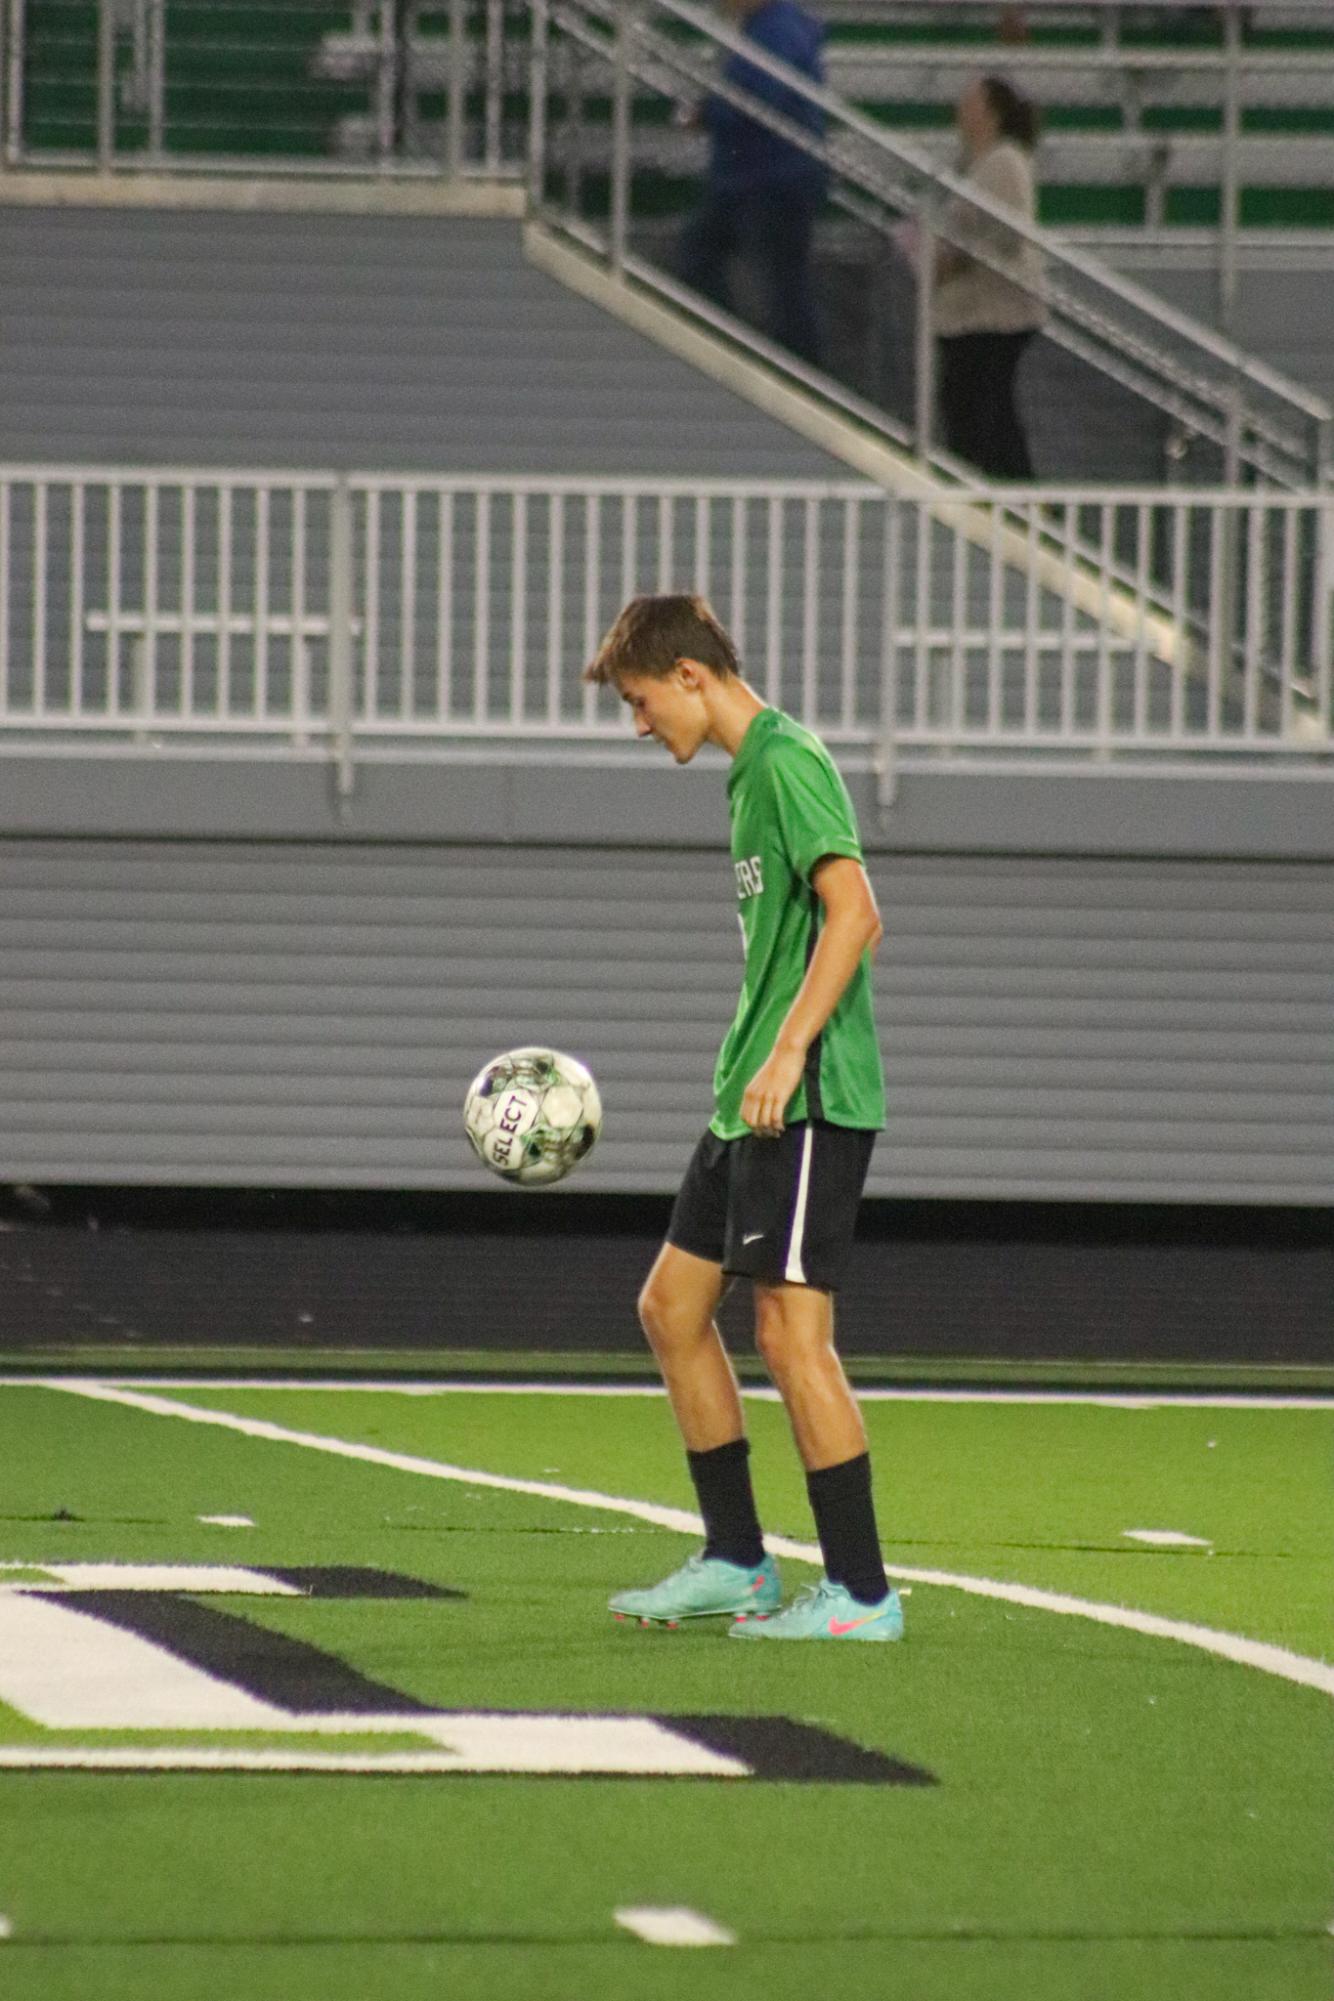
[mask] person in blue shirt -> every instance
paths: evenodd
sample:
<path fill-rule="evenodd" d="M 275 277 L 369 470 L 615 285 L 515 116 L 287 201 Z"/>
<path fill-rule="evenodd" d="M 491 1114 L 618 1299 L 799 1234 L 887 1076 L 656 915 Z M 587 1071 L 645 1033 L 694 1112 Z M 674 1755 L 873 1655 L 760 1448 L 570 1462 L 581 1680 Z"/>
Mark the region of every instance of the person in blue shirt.
<path fill-rule="evenodd" d="M 698 114 L 711 143 L 704 198 L 684 229 L 678 267 L 682 280 L 728 311 L 731 307 L 729 276 L 734 259 L 744 258 L 756 267 L 766 295 L 765 331 L 780 345 L 811 364 L 818 364 L 820 342 L 811 271 L 811 245 L 815 219 L 825 191 L 825 170 L 814 155 L 718 95 L 709 96 Z M 822 25 L 793 0 L 723 0 L 724 10 L 746 38 L 817 83 L 823 83 Z M 763 101 L 788 120 L 819 136 L 824 128 L 823 114 L 809 101 L 738 53 L 731 53 L 723 66 L 723 80 Z"/>

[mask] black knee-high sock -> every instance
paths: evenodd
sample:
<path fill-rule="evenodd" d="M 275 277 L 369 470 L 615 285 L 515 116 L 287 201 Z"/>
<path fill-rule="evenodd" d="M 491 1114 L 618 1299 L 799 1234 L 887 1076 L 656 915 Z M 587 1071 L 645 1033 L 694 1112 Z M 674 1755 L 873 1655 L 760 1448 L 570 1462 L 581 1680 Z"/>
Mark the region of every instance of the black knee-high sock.
<path fill-rule="evenodd" d="M 869 1454 L 864 1453 L 845 1462 L 807 1474 L 807 1486 L 828 1577 L 844 1585 L 855 1599 L 873 1605 L 885 1596 L 889 1588 L 880 1553 L 872 1494 Z"/>
<path fill-rule="evenodd" d="M 687 1459 L 706 1530 L 705 1556 L 752 1568 L 762 1562 L 764 1551 L 748 1466 L 749 1442 L 743 1437 L 719 1447 L 699 1452 L 687 1451 Z"/>

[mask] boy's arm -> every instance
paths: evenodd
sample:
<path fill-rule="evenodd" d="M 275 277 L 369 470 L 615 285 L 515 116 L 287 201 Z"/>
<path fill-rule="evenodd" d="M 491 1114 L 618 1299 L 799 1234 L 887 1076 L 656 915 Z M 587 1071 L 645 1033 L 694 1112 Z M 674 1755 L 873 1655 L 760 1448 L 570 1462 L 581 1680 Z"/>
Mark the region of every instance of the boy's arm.
<path fill-rule="evenodd" d="M 777 1034 L 773 1051 L 747 1086 L 741 1105 L 741 1118 L 760 1136 L 776 1137 L 783 1131 L 785 1110 L 800 1083 L 809 1047 L 831 1016 L 868 947 L 873 949 L 883 934 L 874 894 L 862 864 L 848 856 L 829 856 L 818 862 L 810 878 L 825 911 L 821 932 L 801 986 Z"/>

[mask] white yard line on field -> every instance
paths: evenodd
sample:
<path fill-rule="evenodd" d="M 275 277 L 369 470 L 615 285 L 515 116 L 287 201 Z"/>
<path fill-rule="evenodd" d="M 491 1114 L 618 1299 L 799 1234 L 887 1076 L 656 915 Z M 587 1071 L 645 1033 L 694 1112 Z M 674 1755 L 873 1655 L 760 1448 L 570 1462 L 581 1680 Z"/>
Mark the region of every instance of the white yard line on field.
<path fill-rule="evenodd" d="M 1126 1529 L 1121 1532 L 1124 1537 L 1154 1547 L 1188 1547 L 1208 1549 L 1212 1547 L 1210 1540 L 1180 1530 L 1142 1529 Z"/>
<path fill-rule="evenodd" d="M 626 1906 L 617 1908 L 613 1913 L 615 1922 L 648 1944 L 677 1947 L 728 1946 L 736 1944 L 735 1934 L 706 1916 L 687 1907 Z"/>
<path fill-rule="evenodd" d="M 610 1398 L 664 1398 L 663 1385 L 652 1383 L 605 1384 L 497 1381 L 359 1380 L 355 1377 L 314 1379 L 228 1376 L 135 1375 L 98 1378 L 119 1387 L 147 1386 L 157 1389 L 395 1394 L 410 1397 L 481 1395 Z M 1047 1404 L 1090 1405 L 1125 1409 L 1196 1408 L 1334 1411 L 1334 1397 L 1275 1393 L 1143 1391 L 1126 1392 L 1052 1388 L 1008 1389 L 860 1386 L 854 1381 L 853 1389 L 860 1402 Z M 0 1378 L 0 1387 L 61 1387 L 65 1379 L 36 1375 Z M 742 1387 L 743 1398 L 766 1402 L 779 1402 L 779 1392 L 769 1384 Z"/>
<path fill-rule="evenodd" d="M 487 1472 L 205 1408 L 88 1379 L 47 1378 L 44 1387 L 158 1416 L 228 1429 L 248 1437 L 301 1446 L 342 1458 L 436 1479 L 534 1496 L 573 1506 L 626 1515 L 678 1533 L 700 1536 L 704 1529 L 698 1514 L 632 1498 Z M 1277 1646 L 1188 1622 L 1008 1582 L 929 1569 L 893 1565 L 889 1573 L 897 1579 L 942 1587 L 1051 1613 L 1081 1617 L 1109 1626 L 1176 1641 L 1237 1663 L 1334 1696 L 1334 1666 Z M 816 1565 L 822 1561 L 818 1545 L 781 1537 L 765 1538 L 772 1553 Z"/>

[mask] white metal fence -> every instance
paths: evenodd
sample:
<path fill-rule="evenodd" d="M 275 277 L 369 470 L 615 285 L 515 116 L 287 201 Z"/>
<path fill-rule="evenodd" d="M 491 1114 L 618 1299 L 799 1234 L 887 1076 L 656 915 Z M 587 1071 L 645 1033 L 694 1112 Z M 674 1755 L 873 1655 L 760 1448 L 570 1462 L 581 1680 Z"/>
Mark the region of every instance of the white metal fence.
<path fill-rule="evenodd" d="M 864 483 L 380 476 L 20 467 L 0 470 L 0 752 L 58 743 L 63 749 L 253 745 L 335 757 L 347 787 L 357 754 L 378 745 L 445 759 L 478 740 L 607 743 L 626 734 L 616 698 L 582 684 L 581 671 L 624 600 L 638 591 L 701 590 L 733 631 L 757 689 L 837 743 L 868 746 L 886 774 L 913 753 L 1144 758 L 1175 752 L 1327 756 L 1334 750 L 1331 662 L 1334 505 L 1328 496 L 1187 491 L 937 490 L 909 500 Z"/>

